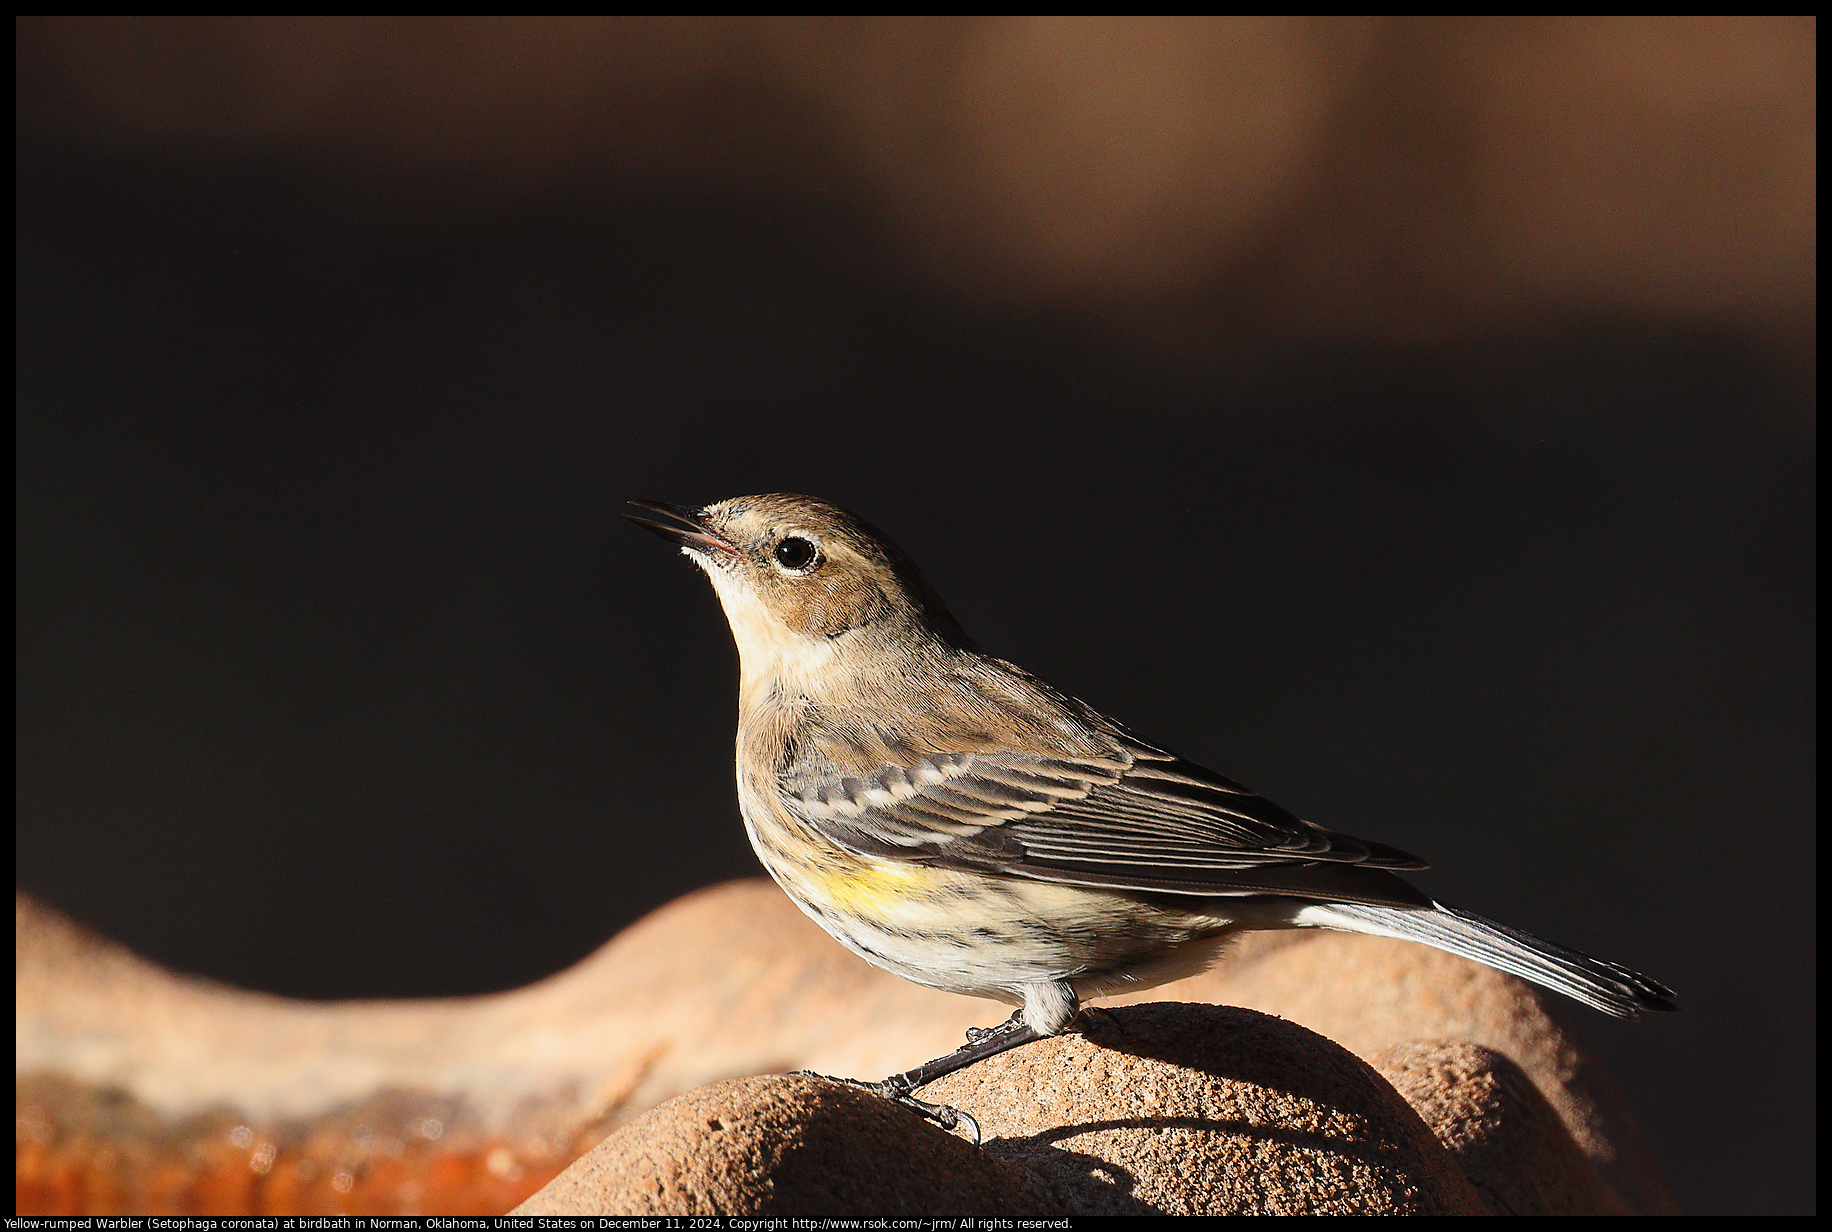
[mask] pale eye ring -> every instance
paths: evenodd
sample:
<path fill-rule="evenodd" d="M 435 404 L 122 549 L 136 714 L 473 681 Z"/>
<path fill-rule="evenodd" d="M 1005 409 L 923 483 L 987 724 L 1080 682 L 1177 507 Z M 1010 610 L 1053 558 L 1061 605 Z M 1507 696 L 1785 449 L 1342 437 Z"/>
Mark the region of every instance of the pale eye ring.
<path fill-rule="evenodd" d="M 795 535 L 784 536 L 776 546 L 773 553 L 774 558 L 781 567 L 789 572 L 801 574 L 811 572 L 821 564 L 823 559 L 817 546 L 808 539 Z"/>

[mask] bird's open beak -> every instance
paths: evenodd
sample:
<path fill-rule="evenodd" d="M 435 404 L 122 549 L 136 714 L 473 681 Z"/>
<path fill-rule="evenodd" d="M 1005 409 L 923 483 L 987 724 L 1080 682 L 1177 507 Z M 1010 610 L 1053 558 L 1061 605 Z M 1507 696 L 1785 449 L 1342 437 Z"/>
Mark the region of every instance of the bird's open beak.
<path fill-rule="evenodd" d="M 630 500 L 629 504 L 662 514 L 685 526 L 674 526 L 629 514 L 623 515 L 630 521 L 684 548 L 704 553 L 719 553 L 735 558 L 742 557 L 741 551 L 724 538 L 708 530 L 701 521 L 698 511 L 682 506 L 648 500 Z"/>

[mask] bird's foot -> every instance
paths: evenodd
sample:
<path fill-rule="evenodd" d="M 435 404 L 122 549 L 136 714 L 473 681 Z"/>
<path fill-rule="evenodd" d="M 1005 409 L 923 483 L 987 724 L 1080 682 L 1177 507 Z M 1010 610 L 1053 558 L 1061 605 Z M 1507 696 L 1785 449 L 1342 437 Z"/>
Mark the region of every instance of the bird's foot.
<path fill-rule="evenodd" d="M 965 1126 L 975 1146 L 982 1146 L 982 1131 L 977 1121 L 969 1114 L 950 1105 L 930 1103 L 915 1097 L 905 1075 L 898 1075 L 876 1082 L 818 1074 L 810 1071 L 794 1071 L 800 1075 L 820 1078 L 872 1093 L 910 1109 L 947 1132 Z"/>
<path fill-rule="evenodd" d="M 1016 1011 L 1003 1023 L 994 1027 L 986 1028 L 971 1026 L 966 1029 L 965 1034 L 967 1044 L 972 1045 L 1005 1031 L 1014 1030 L 1014 1025 L 1022 1018 L 1022 1009 Z"/>

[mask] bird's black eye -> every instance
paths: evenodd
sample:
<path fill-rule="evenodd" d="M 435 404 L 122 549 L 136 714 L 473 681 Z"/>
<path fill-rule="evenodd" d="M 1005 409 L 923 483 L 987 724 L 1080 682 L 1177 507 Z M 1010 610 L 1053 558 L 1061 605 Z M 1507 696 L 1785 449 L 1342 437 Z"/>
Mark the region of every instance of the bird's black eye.
<path fill-rule="evenodd" d="M 797 536 L 787 536 L 774 549 L 775 560 L 785 569 L 796 572 L 808 572 L 821 562 L 819 550 L 807 539 Z"/>

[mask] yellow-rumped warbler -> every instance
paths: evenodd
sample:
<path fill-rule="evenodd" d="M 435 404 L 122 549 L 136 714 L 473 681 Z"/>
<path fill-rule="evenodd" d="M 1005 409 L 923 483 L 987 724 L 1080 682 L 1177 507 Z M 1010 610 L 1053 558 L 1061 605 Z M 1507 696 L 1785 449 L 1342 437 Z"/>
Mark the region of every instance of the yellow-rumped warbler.
<path fill-rule="evenodd" d="M 962 1050 L 869 1086 L 950 1126 L 965 1115 L 910 1098 L 915 1088 L 1001 1050 L 1060 1032 L 1076 1018 L 1082 998 L 1153 986 L 1198 971 L 1239 930 L 1321 927 L 1417 941 L 1524 978 L 1620 1018 L 1674 1007 L 1669 989 L 1637 973 L 1434 901 L 1394 872 L 1428 867 L 1408 853 L 1309 824 L 1226 778 L 1164 750 L 1017 667 L 978 650 L 903 552 L 868 524 L 811 497 L 780 494 L 735 498 L 697 510 L 636 500 L 680 525 L 625 516 L 678 545 L 713 581 L 742 659 L 736 769 L 742 817 L 760 861 L 796 905 L 865 960 L 922 985 L 1020 1006 L 1003 1027 L 973 1033 Z"/>

